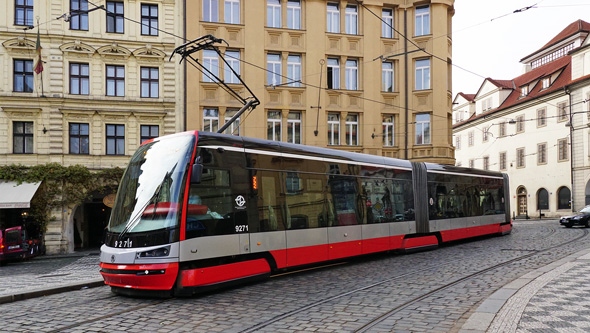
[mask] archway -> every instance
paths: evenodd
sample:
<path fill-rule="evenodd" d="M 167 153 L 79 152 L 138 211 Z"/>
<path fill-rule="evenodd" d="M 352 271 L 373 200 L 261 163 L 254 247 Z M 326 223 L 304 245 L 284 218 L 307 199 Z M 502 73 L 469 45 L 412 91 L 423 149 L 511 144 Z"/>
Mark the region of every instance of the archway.
<path fill-rule="evenodd" d="M 111 194 L 110 190 L 103 193 L 97 191 L 92 193 L 92 197 L 76 208 L 73 215 L 72 222 L 74 249 L 78 249 L 99 248 L 103 242 L 104 230 L 109 221 L 111 210 L 103 201 L 106 196 Z"/>
<path fill-rule="evenodd" d="M 537 195 L 537 209 L 539 212 L 539 214 L 542 214 L 542 211 L 546 211 L 549 210 L 549 195 L 547 190 L 543 188 L 542 188 L 538 190 Z"/>
<path fill-rule="evenodd" d="M 527 204 L 527 191 L 525 187 L 524 186 L 520 186 L 517 190 L 517 195 L 518 215 L 520 216 L 524 215 L 528 215 Z"/>
<path fill-rule="evenodd" d="M 564 186 L 558 189 L 558 209 L 571 209 L 571 193 L 570 189 Z"/>

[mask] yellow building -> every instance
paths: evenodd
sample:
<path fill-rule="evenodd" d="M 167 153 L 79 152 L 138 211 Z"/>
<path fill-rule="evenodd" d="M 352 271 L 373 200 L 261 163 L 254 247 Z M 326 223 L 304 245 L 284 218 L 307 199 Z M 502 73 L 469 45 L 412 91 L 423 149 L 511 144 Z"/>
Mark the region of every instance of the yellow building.
<path fill-rule="evenodd" d="M 142 140 L 182 130 L 182 71 L 177 62 L 167 60 L 174 48 L 184 41 L 167 33 L 182 36 L 182 1 L 105 1 L 91 2 L 84 0 L 8 0 L 1 3 L 0 7 L 4 13 L 0 19 L 0 165 L 16 164 L 33 165 L 54 162 L 64 165 L 80 164 L 94 170 L 117 166 L 124 167 Z M 45 237 L 48 253 L 72 252 L 75 247 L 99 246 L 101 233 L 110 211 L 101 201 L 103 195 L 95 196 L 95 201 L 53 212 L 54 220 L 50 222 Z M 37 53 L 37 31 L 40 40 L 43 71 L 36 73 Z M 11 214 L 8 209 L 0 209 L 0 218 L 10 218 Z"/>
<path fill-rule="evenodd" d="M 275 0 L 201 0 L 186 2 L 186 32 L 188 40 L 209 34 L 225 40 L 229 45 L 221 44 L 220 48 L 230 66 L 237 70 L 261 103 L 253 112 L 241 115 L 239 125 L 227 130 L 240 135 L 326 147 L 420 161 L 454 164 L 454 150 L 451 138 L 452 125 L 451 58 L 451 22 L 454 11 L 454 0 L 426 1 L 394 0 L 374 1 Z M 187 66 L 186 93 L 187 129 L 216 131 L 242 106 L 215 84 L 213 76 L 203 74 L 194 67 Z M 214 74 L 231 85 L 244 97 L 248 97 L 246 91 L 215 52 L 206 50 L 198 55 L 199 61 Z"/>

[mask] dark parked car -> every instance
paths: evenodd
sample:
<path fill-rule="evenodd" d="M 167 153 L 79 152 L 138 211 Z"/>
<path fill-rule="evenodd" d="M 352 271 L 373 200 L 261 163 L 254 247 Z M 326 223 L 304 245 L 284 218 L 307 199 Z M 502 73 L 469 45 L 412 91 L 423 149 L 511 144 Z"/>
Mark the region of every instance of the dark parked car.
<path fill-rule="evenodd" d="M 590 227 L 590 205 L 586 206 L 579 211 L 578 214 L 570 216 L 563 216 L 560 220 L 560 224 L 566 226 L 564 227 L 570 228 L 575 225 L 582 225 L 586 227 Z"/>

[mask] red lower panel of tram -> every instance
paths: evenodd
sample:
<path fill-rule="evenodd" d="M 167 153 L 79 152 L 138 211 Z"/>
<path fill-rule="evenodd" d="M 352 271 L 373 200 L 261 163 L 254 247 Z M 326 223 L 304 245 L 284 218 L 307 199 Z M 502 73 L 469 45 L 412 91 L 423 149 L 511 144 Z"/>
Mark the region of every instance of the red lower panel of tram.
<path fill-rule="evenodd" d="M 115 287 L 155 290 L 170 290 L 174 285 L 178 272 L 179 267 L 178 263 L 149 264 L 133 265 L 127 265 L 100 263 L 101 272 L 106 284 Z"/>
<path fill-rule="evenodd" d="M 270 267 L 265 259 L 258 259 L 247 261 L 215 266 L 195 269 L 183 270 L 180 273 L 180 283 L 182 287 L 189 287 L 213 285 L 218 283 L 270 273 Z"/>

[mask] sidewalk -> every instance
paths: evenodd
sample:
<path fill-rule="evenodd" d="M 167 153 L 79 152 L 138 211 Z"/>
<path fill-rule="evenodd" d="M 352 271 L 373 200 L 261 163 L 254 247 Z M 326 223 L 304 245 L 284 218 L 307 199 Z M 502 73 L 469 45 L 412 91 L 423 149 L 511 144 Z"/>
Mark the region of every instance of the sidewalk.
<path fill-rule="evenodd" d="M 33 258 L 24 262 L 12 263 L 0 268 L 0 304 L 58 293 L 88 287 L 103 286 L 104 282 L 99 272 L 99 249 L 83 251 L 62 255 L 46 255 Z"/>
<path fill-rule="evenodd" d="M 588 282 L 590 275 L 590 249 L 585 249 L 527 274 L 504 286 L 485 300 L 468 319 L 462 327 L 459 333 L 496 332 L 586 332 L 590 331 L 590 318 L 587 313 L 590 306 L 590 286 Z"/>

